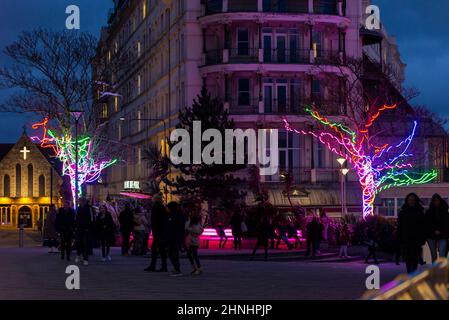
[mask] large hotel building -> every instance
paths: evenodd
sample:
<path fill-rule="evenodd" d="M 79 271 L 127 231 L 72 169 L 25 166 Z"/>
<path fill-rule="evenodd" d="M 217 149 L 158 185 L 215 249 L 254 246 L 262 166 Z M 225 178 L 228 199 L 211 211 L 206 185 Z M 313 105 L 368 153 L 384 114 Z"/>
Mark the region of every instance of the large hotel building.
<path fill-rule="evenodd" d="M 405 65 L 401 60 L 394 38 L 389 36 L 382 24 L 380 30 L 369 30 L 365 28 L 367 0 L 115 0 L 108 18 L 108 25 L 103 29 L 97 56 L 108 64 L 119 56 L 123 63 L 118 71 L 110 74 L 110 83 L 116 94 L 100 99 L 98 107 L 100 121 L 107 121 L 108 138 L 133 147 L 121 164 L 106 170 L 102 180 L 102 186 L 91 190 L 96 198 L 103 199 L 108 196 L 117 196 L 125 189 L 143 189 L 148 179 L 148 170 L 142 152 L 150 144 L 160 145 L 177 123 L 178 113 L 181 109 L 191 105 L 203 85 L 223 102 L 239 128 L 279 128 L 280 171 L 277 175 L 265 177 L 263 182 L 269 184 L 270 200 L 278 207 L 289 207 L 283 192 L 281 172 L 289 171 L 293 173 L 295 185 L 293 196 L 295 202 L 310 208 L 323 208 L 330 213 L 341 212 L 341 182 L 343 178 L 336 156 L 310 137 L 294 135 L 283 130 L 282 120 L 285 115 L 296 128 L 309 128 L 313 123 L 303 110 L 305 104 L 315 103 L 327 116 L 338 116 L 345 112 L 345 100 L 331 89 L 345 86 L 344 72 L 346 59 L 352 58 L 389 66 L 395 71 L 390 85 L 400 91 L 404 78 Z M 446 141 L 437 135 L 422 142 L 428 153 L 424 166 L 441 169 L 440 182 L 444 181 L 447 164 Z M 355 173 L 350 171 L 344 179 L 348 211 L 361 212 L 361 193 Z M 395 215 L 406 189 L 394 189 L 379 198 L 379 208 L 384 215 Z M 428 197 L 443 184 L 423 187 Z M 432 143 L 439 148 L 434 155 Z"/>

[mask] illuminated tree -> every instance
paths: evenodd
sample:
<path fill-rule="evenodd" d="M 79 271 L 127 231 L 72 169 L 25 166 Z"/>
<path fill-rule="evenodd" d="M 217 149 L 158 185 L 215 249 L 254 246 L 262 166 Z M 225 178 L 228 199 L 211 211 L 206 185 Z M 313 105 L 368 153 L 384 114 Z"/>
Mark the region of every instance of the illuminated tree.
<path fill-rule="evenodd" d="M 418 122 L 414 121 L 411 134 L 403 140 L 394 144 L 387 143 L 381 144 L 375 143 L 374 135 L 370 134 L 370 128 L 383 111 L 395 109 L 397 104 L 380 106 L 376 112 L 367 114 L 366 120 L 351 128 L 343 122 L 333 121 L 322 115 L 313 107 L 306 107 L 306 111 L 320 126 L 320 130 L 300 130 L 293 128 L 287 119 L 284 120 L 286 130 L 299 134 L 310 135 L 317 139 L 331 151 L 341 157 L 345 158 L 353 167 L 358 176 L 363 193 L 363 218 L 374 214 L 374 201 L 377 194 L 382 191 L 392 187 L 427 183 L 437 178 L 437 170 L 432 170 L 424 173 L 413 171 L 412 159 L 414 155 L 409 150 L 416 133 Z"/>
<path fill-rule="evenodd" d="M 76 146 L 76 138 L 72 136 L 69 132 L 61 133 L 57 133 L 47 128 L 48 118 L 45 118 L 42 122 L 32 125 L 33 129 L 38 129 L 42 128 L 43 133 L 41 138 L 35 136 L 30 139 L 40 142 L 42 148 L 53 148 L 54 155 L 62 162 L 62 174 L 69 176 L 73 200 L 74 205 L 76 203 L 75 198 L 77 192 L 80 198 L 82 195 L 82 186 L 86 183 L 90 183 L 98 180 L 102 171 L 106 168 L 119 162 L 117 158 L 111 158 L 110 153 L 101 147 L 101 143 L 96 143 L 92 137 L 88 136 L 78 136 L 78 146 Z M 76 169 L 78 169 L 78 191 L 76 187 Z M 78 157 L 76 157 L 76 151 L 78 148 Z"/>
<path fill-rule="evenodd" d="M 112 61 L 101 60 L 97 54 L 99 50 L 98 40 L 90 34 L 83 32 L 75 33 L 68 31 L 51 31 L 43 29 L 38 29 L 31 31 L 23 32 L 15 41 L 4 49 L 5 56 L 11 60 L 0 69 L 0 87 L 11 89 L 11 95 L 0 107 L 2 112 L 29 113 L 46 120 L 35 125 L 35 129 L 42 128 L 44 132 L 41 137 L 34 137 L 44 146 L 53 148 L 55 155 L 63 162 L 63 173 L 71 177 L 71 187 L 75 194 L 74 178 L 76 167 L 76 137 L 78 137 L 79 156 L 78 161 L 79 181 L 77 193 L 81 194 L 83 184 L 97 179 L 104 168 L 117 162 L 117 151 L 124 152 L 124 148 L 119 149 L 117 143 L 106 139 L 105 125 L 98 122 L 100 110 L 108 104 L 107 97 L 119 98 L 120 94 L 115 92 L 117 75 L 124 65 L 121 53 L 114 53 Z M 80 116 L 76 121 L 72 118 L 75 110 Z"/>

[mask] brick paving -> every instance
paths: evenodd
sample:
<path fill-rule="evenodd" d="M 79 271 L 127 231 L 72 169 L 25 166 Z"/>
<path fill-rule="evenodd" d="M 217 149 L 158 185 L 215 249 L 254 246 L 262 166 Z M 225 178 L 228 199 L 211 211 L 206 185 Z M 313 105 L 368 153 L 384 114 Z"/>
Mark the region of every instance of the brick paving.
<path fill-rule="evenodd" d="M 171 277 L 167 274 L 147 273 L 142 270 L 148 265 L 148 257 L 120 257 L 118 249 L 114 248 L 112 253 L 113 261 L 102 263 L 97 252 L 91 259 L 89 267 L 80 265 L 81 275 L 81 290 L 70 291 L 65 288 L 65 269 L 68 264 L 60 260 L 58 254 L 48 254 L 46 249 L 41 247 L 30 248 L 0 248 L 0 299 L 179 299 L 183 300 L 196 299 L 255 299 L 259 300 L 284 299 L 357 299 L 364 293 L 365 273 L 365 266 L 360 260 L 348 262 L 326 262 L 326 256 L 321 262 L 302 259 L 299 253 L 280 252 L 268 261 L 249 261 L 245 253 L 231 259 L 225 257 L 233 251 L 219 252 L 203 251 L 203 262 L 205 273 L 200 276 L 190 276 L 190 267 L 186 258 L 182 257 L 182 269 L 187 275 L 175 278 Z M 398 267 L 391 263 L 385 263 L 380 266 L 382 284 L 392 280 L 395 276 L 404 271 L 404 266 Z M 292 259 L 279 259 L 289 254 Z"/>

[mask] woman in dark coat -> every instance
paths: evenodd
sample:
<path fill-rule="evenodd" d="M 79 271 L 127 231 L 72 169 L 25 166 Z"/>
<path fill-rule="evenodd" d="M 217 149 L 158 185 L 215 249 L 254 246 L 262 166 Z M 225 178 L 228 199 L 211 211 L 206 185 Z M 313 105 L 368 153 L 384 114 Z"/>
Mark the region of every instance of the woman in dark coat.
<path fill-rule="evenodd" d="M 425 242 L 425 218 L 424 211 L 419 198 L 416 194 L 412 193 L 407 196 L 398 216 L 398 236 L 401 247 L 402 255 L 406 263 L 407 272 L 411 273 L 417 270 L 421 254 L 421 249 Z"/>
<path fill-rule="evenodd" d="M 432 259 L 432 263 L 436 261 L 437 257 L 437 250 L 440 257 L 447 257 L 447 244 L 449 236 L 449 216 L 448 205 L 446 201 L 442 199 L 439 194 L 435 194 L 432 198 L 429 208 L 425 214 L 427 243 L 428 243 L 431 254 Z"/>
<path fill-rule="evenodd" d="M 102 205 L 100 208 L 100 212 L 96 222 L 97 237 L 100 241 L 102 253 L 102 261 L 111 260 L 110 253 L 110 247 L 112 243 L 113 245 L 115 235 L 114 234 L 115 225 L 112 218 L 111 214 L 107 210 L 106 206 Z"/>

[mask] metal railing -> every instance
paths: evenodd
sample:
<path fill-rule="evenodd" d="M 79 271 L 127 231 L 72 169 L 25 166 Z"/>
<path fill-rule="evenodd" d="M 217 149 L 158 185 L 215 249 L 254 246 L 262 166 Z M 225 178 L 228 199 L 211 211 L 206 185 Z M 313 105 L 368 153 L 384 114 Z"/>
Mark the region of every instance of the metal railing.
<path fill-rule="evenodd" d="M 310 64 L 310 50 L 298 50 L 274 49 L 270 50 L 268 49 L 264 49 L 263 52 L 264 59 L 264 63 L 293 64 Z"/>
<path fill-rule="evenodd" d="M 340 65 L 344 63 L 339 51 L 334 50 L 318 50 L 312 61 L 309 49 L 286 50 L 288 49 L 262 49 L 263 53 L 263 63 L 272 64 L 307 64 Z M 229 49 L 229 59 L 227 63 L 259 63 L 259 48 L 248 48 L 243 47 L 239 48 L 233 48 Z M 205 52 L 206 59 L 205 64 L 210 65 L 220 64 L 224 63 L 223 58 L 223 49 L 213 49 Z"/>
<path fill-rule="evenodd" d="M 263 12 L 282 13 L 309 13 L 308 4 L 308 0 L 263 0 Z"/>
<path fill-rule="evenodd" d="M 262 12 L 275 13 L 309 13 L 308 0 L 263 0 L 262 7 Z M 227 11 L 224 12 L 258 12 L 259 10 L 257 0 L 228 0 Z M 314 0 L 314 14 L 321 14 L 338 15 L 338 0 Z M 206 16 L 223 12 L 223 0 L 204 0 L 205 12 Z"/>
<path fill-rule="evenodd" d="M 228 0 L 228 12 L 257 12 L 258 10 L 258 4 L 257 0 Z"/>
<path fill-rule="evenodd" d="M 378 292 L 368 291 L 363 295 L 362 299 L 367 300 L 449 300 L 449 260 L 445 258 L 441 258 L 429 269 L 413 275 L 401 275 L 391 282 L 382 287 Z"/>
<path fill-rule="evenodd" d="M 333 100 L 326 100 L 296 99 L 279 100 L 275 99 L 263 100 L 263 109 L 261 114 L 270 115 L 308 115 L 304 110 L 305 106 L 315 104 L 316 107 L 322 115 L 333 116 L 342 115 L 344 111 L 343 104 Z M 237 99 L 229 99 L 230 110 L 230 114 L 259 114 L 259 99 L 251 99 L 243 103 Z"/>
<path fill-rule="evenodd" d="M 259 60 L 258 53 L 258 49 L 256 48 L 231 48 L 229 54 L 229 62 L 232 63 L 257 63 Z"/>
<path fill-rule="evenodd" d="M 259 103 L 259 99 L 249 99 L 249 101 L 240 101 L 237 99 L 231 99 L 227 102 L 229 102 L 230 109 L 229 107 L 229 113 L 232 115 L 247 115 L 258 114 Z"/>

